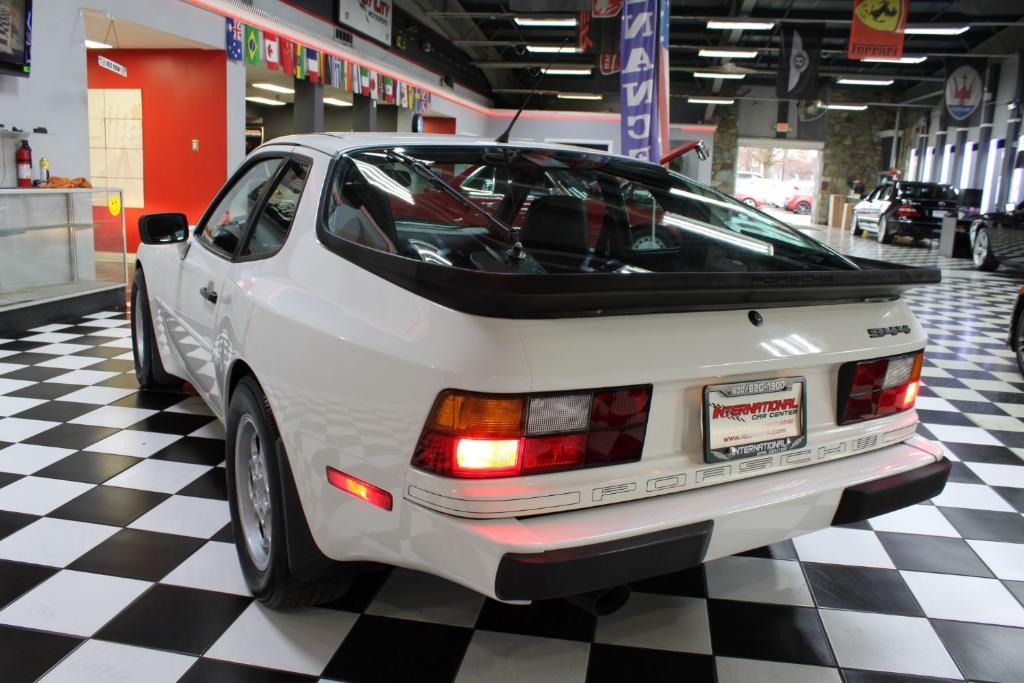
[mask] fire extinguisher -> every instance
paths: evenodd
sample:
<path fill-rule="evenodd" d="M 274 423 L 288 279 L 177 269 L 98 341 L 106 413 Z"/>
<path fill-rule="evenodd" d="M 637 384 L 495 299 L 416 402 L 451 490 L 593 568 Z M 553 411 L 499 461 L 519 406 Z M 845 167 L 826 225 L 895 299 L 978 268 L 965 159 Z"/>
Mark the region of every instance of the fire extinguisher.
<path fill-rule="evenodd" d="M 31 149 L 27 140 L 22 140 L 21 145 L 16 151 L 16 169 L 18 184 L 19 187 L 32 187 L 32 160 Z"/>

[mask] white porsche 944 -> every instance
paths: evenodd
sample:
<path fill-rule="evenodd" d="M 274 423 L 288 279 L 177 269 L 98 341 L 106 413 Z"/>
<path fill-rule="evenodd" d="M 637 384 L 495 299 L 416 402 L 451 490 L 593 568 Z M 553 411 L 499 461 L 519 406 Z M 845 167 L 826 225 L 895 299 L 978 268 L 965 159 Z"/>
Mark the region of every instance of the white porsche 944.
<path fill-rule="evenodd" d="M 226 467 L 233 526 L 241 566 L 253 594 L 272 607 L 310 604 L 334 598 L 358 568 L 383 563 L 432 573 L 504 602 L 521 603 L 567 595 L 592 611 L 614 609 L 628 594 L 627 584 L 834 525 L 853 522 L 928 499 L 942 490 L 951 468 L 940 447 L 914 433 L 925 334 L 900 296 L 908 288 L 938 281 L 939 273 L 843 256 L 760 211 L 652 163 L 577 148 L 440 136 L 321 134 L 279 138 L 255 150 L 227 183 L 193 230 L 182 213 L 144 216 L 131 302 L 137 379 L 147 390 L 188 381 L 226 426 Z"/>

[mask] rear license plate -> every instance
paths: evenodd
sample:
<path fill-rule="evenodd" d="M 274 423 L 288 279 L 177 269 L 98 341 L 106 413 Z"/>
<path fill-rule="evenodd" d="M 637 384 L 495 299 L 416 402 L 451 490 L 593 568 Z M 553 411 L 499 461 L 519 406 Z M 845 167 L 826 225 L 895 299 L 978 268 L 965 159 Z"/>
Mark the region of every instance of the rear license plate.
<path fill-rule="evenodd" d="M 708 386 L 704 388 L 703 416 L 705 460 L 709 462 L 719 462 L 760 455 L 773 454 L 801 447 L 806 444 L 805 383 L 804 377 L 790 377 Z"/>
<path fill-rule="evenodd" d="M 947 212 L 946 210 L 933 210 L 932 212 L 932 216 L 936 218 L 943 218 L 946 216 Z"/>

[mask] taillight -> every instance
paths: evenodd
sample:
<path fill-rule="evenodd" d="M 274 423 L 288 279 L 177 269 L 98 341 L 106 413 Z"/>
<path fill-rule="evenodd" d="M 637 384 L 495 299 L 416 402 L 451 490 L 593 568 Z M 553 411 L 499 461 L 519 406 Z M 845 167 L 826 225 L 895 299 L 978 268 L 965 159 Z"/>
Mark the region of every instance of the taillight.
<path fill-rule="evenodd" d="M 411 462 L 416 467 L 448 476 L 466 478 L 518 476 L 640 460 L 651 399 L 651 386 L 643 386 L 592 391 L 524 396 L 496 396 L 448 390 L 438 395 Z"/>
<path fill-rule="evenodd" d="M 844 425 L 885 416 L 913 408 L 918 393 L 924 352 L 909 354 L 844 364 L 839 371 L 838 424 Z"/>
<path fill-rule="evenodd" d="M 897 217 L 910 218 L 917 218 L 921 216 L 921 212 L 914 206 L 904 204 L 898 207 L 896 211 Z"/>

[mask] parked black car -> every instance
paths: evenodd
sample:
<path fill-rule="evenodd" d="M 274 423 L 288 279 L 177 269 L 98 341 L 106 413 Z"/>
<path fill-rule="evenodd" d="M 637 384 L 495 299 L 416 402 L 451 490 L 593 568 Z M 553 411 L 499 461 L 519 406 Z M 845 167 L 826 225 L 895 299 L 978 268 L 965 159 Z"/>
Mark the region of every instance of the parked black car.
<path fill-rule="evenodd" d="M 993 271 L 1001 264 L 1017 268 L 1024 268 L 1024 202 L 1020 202 L 1012 211 L 986 213 L 973 222 L 970 228 L 973 261 L 976 269 L 984 271 Z"/>
<path fill-rule="evenodd" d="M 941 229 L 942 219 L 947 211 L 956 211 L 958 204 L 958 194 L 956 189 L 946 184 L 898 181 L 880 184 L 871 193 L 855 206 L 853 215 L 854 233 L 863 230 L 876 233 L 879 242 L 887 244 L 892 243 L 894 237 L 904 235 L 918 239 L 931 237 Z"/>

